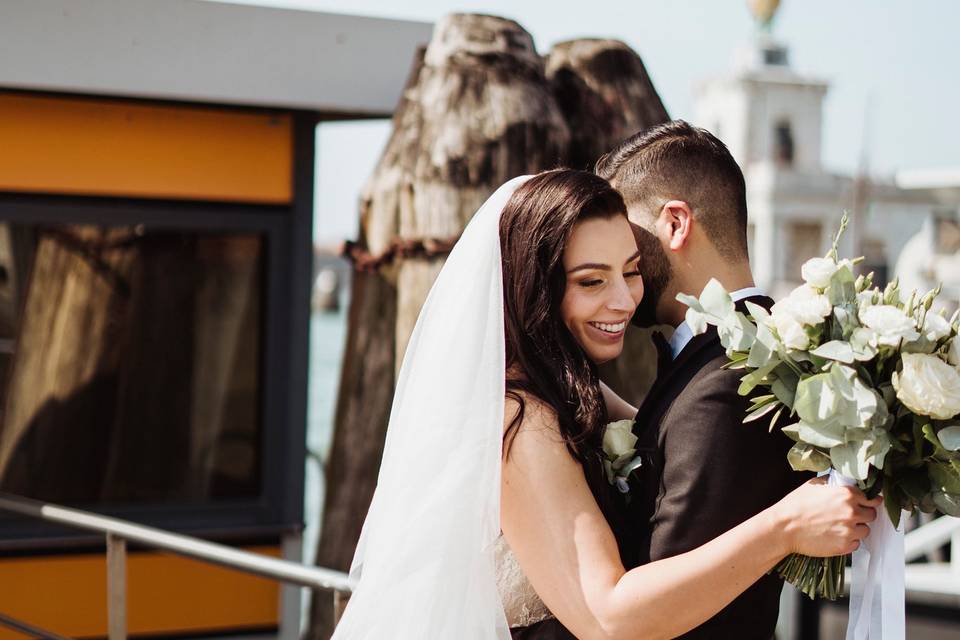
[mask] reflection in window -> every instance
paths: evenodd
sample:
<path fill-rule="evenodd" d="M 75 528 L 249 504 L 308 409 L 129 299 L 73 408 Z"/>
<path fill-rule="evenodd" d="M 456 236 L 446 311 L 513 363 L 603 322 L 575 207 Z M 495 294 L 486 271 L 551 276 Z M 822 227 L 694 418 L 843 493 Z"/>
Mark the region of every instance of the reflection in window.
<path fill-rule="evenodd" d="M 262 241 L 258 235 L 145 230 L 141 228 L 65 225 L 49 227 L 0 224 L 0 368 L 6 375 L 0 382 L 0 490 L 50 501 L 96 503 L 141 502 L 195 502 L 221 498 L 255 497 L 260 492 L 259 375 L 261 320 Z"/>

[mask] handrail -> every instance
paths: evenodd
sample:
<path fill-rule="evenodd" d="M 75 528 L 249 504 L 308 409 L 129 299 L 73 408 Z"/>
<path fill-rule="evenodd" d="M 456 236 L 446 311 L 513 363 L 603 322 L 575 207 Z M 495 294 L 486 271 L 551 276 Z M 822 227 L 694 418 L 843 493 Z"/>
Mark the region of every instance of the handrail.
<path fill-rule="evenodd" d="M 909 562 L 940 547 L 950 543 L 952 537 L 960 533 L 960 518 L 955 518 L 948 516 L 941 516 L 906 533 L 904 542 L 905 550 L 905 561 Z M 953 553 L 960 553 L 960 549 L 956 549 Z"/>
<path fill-rule="evenodd" d="M 51 504 L 0 492 L 0 509 L 72 527 L 100 532 L 152 547 L 162 549 L 227 567 L 301 586 L 350 592 L 351 587 L 346 573 L 325 568 L 313 567 L 236 549 L 228 546 L 92 513 Z"/>
<path fill-rule="evenodd" d="M 110 517 L 0 492 L 0 509 L 70 527 L 94 531 L 104 534 L 106 539 L 108 574 L 108 636 L 110 640 L 126 640 L 126 541 L 168 551 L 217 565 L 287 583 L 305 587 L 334 590 L 334 609 L 343 606 L 339 595 L 353 590 L 346 573 L 320 567 L 312 567 L 247 551 Z"/>
<path fill-rule="evenodd" d="M 43 640 L 70 640 L 69 638 L 27 623 L 22 621 L 0 613 L 0 625 L 13 629 L 34 638 L 39 638 Z"/>

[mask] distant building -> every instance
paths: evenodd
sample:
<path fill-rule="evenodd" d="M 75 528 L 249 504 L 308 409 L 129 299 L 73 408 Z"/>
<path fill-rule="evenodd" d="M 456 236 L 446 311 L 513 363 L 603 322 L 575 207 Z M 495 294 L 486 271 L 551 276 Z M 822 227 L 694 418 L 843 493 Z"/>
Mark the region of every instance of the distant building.
<path fill-rule="evenodd" d="M 925 172 L 906 172 L 908 182 L 835 174 L 822 167 L 821 156 L 823 98 L 830 87 L 825 80 L 801 74 L 790 66 L 788 48 L 774 39 L 767 30 L 761 30 L 750 44 L 739 51 L 732 71 L 706 80 L 696 90 L 695 123 L 712 131 L 726 143 L 744 171 L 748 193 L 750 257 L 757 283 L 776 297 L 787 292 L 800 281 L 800 266 L 810 257 L 826 253 L 845 209 L 854 219 L 841 248 L 845 255 L 865 255 L 865 271 L 874 271 L 880 285 L 905 268 L 905 280 L 928 289 L 937 284 L 929 267 L 925 272 L 932 277 L 912 277 L 911 252 L 922 245 L 921 255 L 930 257 L 941 233 L 956 226 L 960 192 L 960 171 L 937 173 L 937 180 L 924 182 Z M 951 255 L 953 269 L 934 269 L 940 278 L 958 278 L 956 245 L 940 248 Z M 951 294 L 957 301 L 956 282 Z"/>

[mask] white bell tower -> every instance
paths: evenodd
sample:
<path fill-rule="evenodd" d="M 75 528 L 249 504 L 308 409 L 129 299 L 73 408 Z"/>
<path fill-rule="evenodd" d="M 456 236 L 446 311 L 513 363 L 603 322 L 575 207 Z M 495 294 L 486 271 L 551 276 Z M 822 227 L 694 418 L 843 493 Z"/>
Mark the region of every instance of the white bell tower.
<path fill-rule="evenodd" d="M 804 258 L 824 253 L 833 223 L 825 219 L 823 210 L 814 211 L 803 204 L 813 194 L 836 194 L 837 186 L 824 170 L 821 161 L 822 108 L 828 86 L 825 81 L 801 74 L 791 67 L 788 48 L 773 37 L 771 27 L 779 2 L 775 0 L 747 0 L 758 25 L 751 41 L 737 51 L 731 70 L 701 83 L 695 91 L 695 122 L 723 140 L 743 170 L 746 179 L 751 263 L 757 284 L 775 296 L 783 293 L 790 281 L 799 278 L 799 267 Z M 839 203 L 830 207 L 838 216 L 843 206 Z"/>
<path fill-rule="evenodd" d="M 822 104 L 828 85 L 822 80 L 801 75 L 790 66 L 788 48 L 773 38 L 770 29 L 777 2 L 751 2 L 758 25 L 753 40 L 738 51 L 732 72 L 706 80 L 697 88 L 695 110 L 697 122 L 725 141 L 743 170 L 756 163 L 770 164 L 782 169 L 794 169 L 805 172 L 815 172 L 821 169 Z"/>

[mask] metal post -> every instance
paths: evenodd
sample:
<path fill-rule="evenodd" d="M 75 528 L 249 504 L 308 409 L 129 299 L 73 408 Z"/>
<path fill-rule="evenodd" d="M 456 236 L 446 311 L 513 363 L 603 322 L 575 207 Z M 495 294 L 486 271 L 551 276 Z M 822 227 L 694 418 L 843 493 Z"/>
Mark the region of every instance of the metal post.
<path fill-rule="evenodd" d="M 127 580 L 126 569 L 126 540 L 111 533 L 106 533 L 107 557 L 108 611 L 108 640 L 126 640 L 127 636 L 126 609 Z"/>

